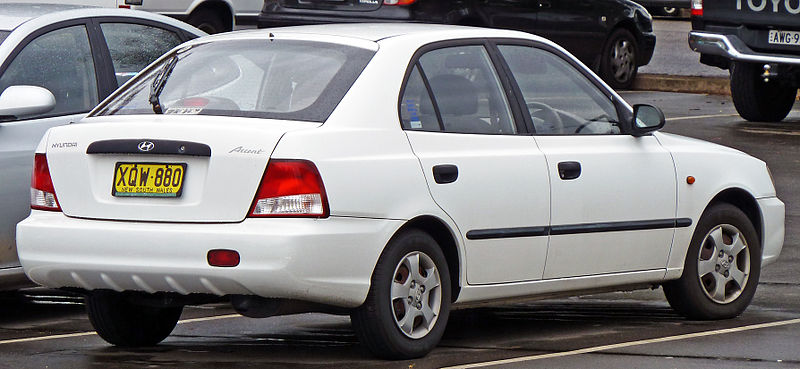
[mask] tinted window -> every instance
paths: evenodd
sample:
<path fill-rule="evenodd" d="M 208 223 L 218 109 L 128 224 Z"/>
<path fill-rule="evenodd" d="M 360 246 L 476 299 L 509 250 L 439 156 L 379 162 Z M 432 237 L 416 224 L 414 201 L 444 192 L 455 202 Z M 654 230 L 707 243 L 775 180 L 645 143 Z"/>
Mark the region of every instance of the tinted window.
<path fill-rule="evenodd" d="M 516 133 L 511 113 L 500 82 L 484 46 L 463 46 L 438 49 L 426 53 L 418 60 L 429 85 L 445 131 L 462 133 L 507 134 Z M 420 112 L 429 114 L 422 105 Z"/>
<path fill-rule="evenodd" d="M 10 33 L 10 31 L 0 31 L 0 45 L 5 40 Z"/>
<path fill-rule="evenodd" d="M 498 47 L 507 62 L 527 104 L 537 134 L 620 134 L 619 121 L 614 104 L 608 97 L 570 64 L 561 58 L 547 51 L 531 47 L 506 45 Z"/>
<path fill-rule="evenodd" d="M 137 77 L 137 81 L 96 114 L 101 115 L 128 114 L 155 114 L 149 98 L 154 80 L 173 58 L 177 58 L 173 69 L 166 74 L 167 78 L 159 98 L 164 114 L 194 114 L 271 118 L 322 122 L 327 118 L 364 68 L 374 52 L 360 48 L 317 42 L 289 40 L 236 40 L 211 42 L 181 49 L 145 74 Z"/>
<path fill-rule="evenodd" d="M 109 49 L 118 86 L 125 82 L 146 66 L 171 49 L 181 43 L 179 36 L 174 32 L 159 28 L 144 25 L 124 23 L 104 23 L 100 26 Z"/>
<path fill-rule="evenodd" d="M 80 25 L 56 30 L 39 36 L 26 45 L 10 64 L 0 79 L 0 92 L 11 85 L 34 85 L 46 88 L 55 95 L 56 105 L 54 109 L 46 113 L 24 118 L 33 118 L 41 116 L 50 116 L 84 112 L 88 111 L 98 103 L 95 70 L 85 26 Z"/>

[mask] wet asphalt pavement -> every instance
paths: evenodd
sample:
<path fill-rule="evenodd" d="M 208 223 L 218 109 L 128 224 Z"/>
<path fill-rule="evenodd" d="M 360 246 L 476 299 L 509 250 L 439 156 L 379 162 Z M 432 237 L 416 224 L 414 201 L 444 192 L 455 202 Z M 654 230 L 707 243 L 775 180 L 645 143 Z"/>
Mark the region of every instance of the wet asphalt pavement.
<path fill-rule="evenodd" d="M 774 176 L 778 194 L 787 206 L 787 233 L 783 252 L 778 262 L 765 268 L 752 306 L 740 318 L 710 322 L 685 320 L 670 310 L 660 290 L 623 292 L 456 311 L 440 346 L 426 358 L 411 361 L 389 362 L 373 359 L 355 339 L 348 317 L 318 314 L 252 319 L 238 316 L 225 306 L 188 307 L 173 334 L 158 347 L 133 349 L 115 348 L 93 334 L 79 297 L 61 296 L 46 290 L 28 290 L 21 293 L 0 295 L 0 367 L 19 368 L 164 368 L 179 367 L 210 368 L 227 367 L 288 368 L 343 367 L 366 368 L 434 368 L 463 365 L 517 368 L 623 368 L 800 368 L 800 248 L 800 182 L 800 104 L 782 124 L 747 123 L 736 115 L 729 97 L 651 92 L 626 92 L 622 94 L 630 103 L 650 103 L 662 107 L 669 121 L 665 130 L 731 146 L 767 161 Z"/>

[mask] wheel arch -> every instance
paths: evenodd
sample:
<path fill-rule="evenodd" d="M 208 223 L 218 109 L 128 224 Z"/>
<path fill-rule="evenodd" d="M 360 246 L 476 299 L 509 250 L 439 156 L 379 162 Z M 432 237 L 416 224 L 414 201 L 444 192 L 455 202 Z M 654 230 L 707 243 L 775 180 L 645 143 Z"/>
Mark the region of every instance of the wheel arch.
<path fill-rule="evenodd" d="M 641 34 L 638 29 L 633 19 L 625 18 L 610 28 L 607 34 L 605 42 L 606 44 L 610 41 L 609 39 L 613 33 L 619 29 L 624 29 L 632 34 L 636 41 L 636 46 L 637 52 L 636 59 L 637 57 L 636 63 L 637 67 L 642 66 L 643 53 L 639 50 L 644 41 Z"/>
<path fill-rule="evenodd" d="M 221 0 L 208 0 L 197 3 L 187 16 L 187 19 L 201 11 L 208 10 L 222 16 L 222 20 L 226 27 L 226 31 L 232 31 L 234 23 L 234 11 L 231 4 L 229 2 Z"/>
<path fill-rule="evenodd" d="M 764 244 L 763 223 L 761 211 L 755 197 L 745 190 L 740 188 L 728 188 L 715 195 L 704 210 L 704 213 L 712 206 L 719 203 L 728 203 L 740 209 L 746 215 L 753 225 L 756 231 L 760 244 Z"/>
<path fill-rule="evenodd" d="M 461 268 L 460 270 L 461 259 L 457 241 L 455 236 L 448 225 L 439 218 L 432 216 L 419 216 L 408 221 L 395 232 L 395 236 L 405 230 L 415 228 L 423 231 L 431 235 L 440 247 L 446 259 L 450 273 L 451 289 L 452 294 L 451 298 L 451 302 L 457 301 L 461 288 L 460 281 Z"/>

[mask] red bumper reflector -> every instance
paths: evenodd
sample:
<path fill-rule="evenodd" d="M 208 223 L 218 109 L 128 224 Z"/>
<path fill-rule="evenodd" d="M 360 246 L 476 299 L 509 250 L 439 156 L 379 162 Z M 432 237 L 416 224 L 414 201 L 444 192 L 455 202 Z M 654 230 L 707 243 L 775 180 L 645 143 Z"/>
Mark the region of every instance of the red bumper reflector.
<path fill-rule="evenodd" d="M 240 256 L 238 252 L 234 250 L 217 249 L 213 250 L 210 250 L 207 255 L 207 259 L 210 266 L 221 267 L 233 267 L 237 266 L 240 262 Z"/>

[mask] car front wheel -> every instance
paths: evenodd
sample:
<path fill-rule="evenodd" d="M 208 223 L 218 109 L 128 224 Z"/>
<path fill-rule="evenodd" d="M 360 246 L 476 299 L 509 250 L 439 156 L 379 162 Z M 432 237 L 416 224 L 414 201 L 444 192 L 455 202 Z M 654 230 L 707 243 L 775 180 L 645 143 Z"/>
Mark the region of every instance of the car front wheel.
<path fill-rule="evenodd" d="M 742 313 L 749 304 L 755 292 L 760 275 L 761 257 L 761 250 L 758 236 L 749 218 L 738 208 L 730 204 L 722 203 L 711 206 L 702 216 L 697 226 L 686 256 L 683 274 L 680 279 L 666 283 L 663 287 L 666 298 L 674 309 L 688 318 L 705 320 L 732 318 Z"/>
<path fill-rule="evenodd" d="M 113 345 L 131 347 L 156 345 L 167 337 L 175 327 L 180 317 L 182 310 L 182 306 L 174 307 L 158 307 L 134 304 L 121 293 L 101 290 L 103 291 L 94 291 L 86 297 L 86 303 L 88 316 L 91 323 L 100 337 Z"/>
<path fill-rule="evenodd" d="M 451 291 L 449 272 L 445 257 L 435 240 L 428 234 L 419 230 L 410 230 L 399 234 L 390 241 L 374 269 L 370 290 L 365 303 L 351 314 L 353 327 L 359 339 L 371 352 L 380 357 L 390 359 L 408 359 L 422 357 L 432 350 L 440 341 L 448 320 Z"/>
<path fill-rule="evenodd" d="M 749 121 L 774 122 L 783 120 L 788 114 L 792 108 L 797 94 L 797 88 L 774 79 L 767 82 L 761 76 L 763 69 L 757 64 L 735 62 L 731 64 L 730 79 L 730 89 L 735 108 L 741 117 Z"/>
<path fill-rule="evenodd" d="M 604 81 L 610 85 L 613 89 L 625 89 L 630 88 L 637 74 L 638 67 L 637 64 L 638 50 L 635 37 L 631 32 L 622 28 L 620 28 L 612 32 L 606 43 L 601 57 L 600 74 Z"/>

